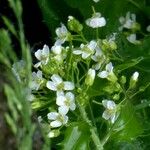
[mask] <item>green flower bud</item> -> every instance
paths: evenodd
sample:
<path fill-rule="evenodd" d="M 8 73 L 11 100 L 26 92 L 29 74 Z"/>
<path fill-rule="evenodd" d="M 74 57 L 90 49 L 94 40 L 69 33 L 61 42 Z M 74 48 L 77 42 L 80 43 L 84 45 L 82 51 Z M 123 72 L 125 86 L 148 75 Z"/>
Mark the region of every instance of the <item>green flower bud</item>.
<path fill-rule="evenodd" d="M 125 76 L 121 76 L 120 81 L 123 85 L 124 84 L 126 83 L 126 77 Z"/>
<path fill-rule="evenodd" d="M 130 87 L 130 89 L 135 87 L 136 85 L 136 83 L 138 79 L 139 73 L 137 72 L 135 72 L 132 76 L 130 80 L 129 89 Z"/>
<path fill-rule="evenodd" d="M 110 44 L 110 49 L 112 50 L 116 50 L 117 48 L 117 44 L 113 41 L 111 41 Z"/>
<path fill-rule="evenodd" d="M 139 23 L 135 22 L 132 26 L 132 28 L 131 28 L 133 32 L 140 31 L 141 27 Z"/>
<path fill-rule="evenodd" d="M 119 94 L 115 94 L 113 97 L 114 100 L 119 100 L 120 99 L 120 95 Z"/>
<path fill-rule="evenodd" d="M 92 86 L 94 81 L 96 72 L 95 71 L 94 69 L 89 69 L 87 75 L 86 79 L 85 80 L 85 84 L 89 86 Z"/>
<path fill-rule="evenodd" d="M 52 130 L 48 133 L 48 137 L 51 138 L 58 137 L 60 135 L 60 131 L 58 130 Z"/>
<path fill-rule="evenodd" d="M 68 27 L 70 30 L 78 33 L 82 31 L 83 27 L 82 24 L 79 24 L 81 23 L 72 16 L 67 17 L 69 18 L 68 21 Z"/>

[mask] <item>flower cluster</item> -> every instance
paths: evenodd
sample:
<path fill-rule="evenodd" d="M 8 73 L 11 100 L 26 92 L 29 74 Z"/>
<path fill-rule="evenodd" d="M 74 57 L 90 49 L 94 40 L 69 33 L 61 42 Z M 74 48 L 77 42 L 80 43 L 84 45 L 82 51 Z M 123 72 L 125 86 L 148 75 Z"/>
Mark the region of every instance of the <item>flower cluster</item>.
<path fill-rule="evenodd" d="M 136 22 L 136 15 L 134 14 L 129 13 L 131 12 L 127 12 L 125 17 L 121 16 L 119 19 L 119 21 L 121 25 L 119 28 L 119 31 L 123 31 L 123 29 L 128 29 L 129 31 L 129 32 L 126 38 L 127 38 L 128 41 L 133 44 L 139 44 L 140 42 L 141 41 L 137 40 L 136 33 L 136 31 L 140 30 L 140 24 Z"/>
<path fill-rule="evenodd" d="M 124 92 L 122 88 L 127 80 L 118 78 L 115 68 L 113 65 L 113 59 L 110 57 L 114 56 L 113 53 L 117 51 L 117 47 L 116 40 L 117 33 L 113 33 L 104 39 L 100 39 L 98 37 L 89 41 L 84 37 L 83 31 L 83 25 L 77 20 L 72 16 L 68 16 L 68 27 L 63 24 L 55 30 L 57 36 L 54 45 L 50 48 L 45 44 L 42 49 L 38 49 L 35 53 L 35 57 L 37 58 L 38 62 L 34 65 L 34 69 L 38 71 L 32 71 L 32 80 L 30 84 L 30 89 L 29 100 L 32 101 L 33 105 L 39 108 L 43 107 L 43 101 L 44 97 L 51 98 L 46 104 L 50 104 L 46 109 L 47 117 L 45 120 L 49 122 L 50 132 L 47 134 L 50 138 L 58 136 L 60 133 L 60 128 L 66 125 L 69 121 L 71 117 L 69 119 L 70 112 L 80 109 L 83 105 L 84 109 L 90 101 L 92 96 L 89 94 L 93 89 L 93 91 L 106 93 L 106 99 L 100 102 L 106 110 L 103 112 L 102 117 L 106 120 L 110 121 L 111 125 L 115 123 L 119 116 L 119 105 L 115 104 L 115 100 L 120 100 L 116 103 L 119 103 L 122 96 Z M 131 14 L 128 12 L 125 17 L 120 17 L 119 22 L 120 20 L 121 25 L 118 30 L 123 31 L 124 28 L 130 30 L 127 40 L 134 44 L 137 43 L 135 31 L 139 30 L 138 29 L 138 24 L 136 20 L 135 14 Z M 86 25 L 97 30 L 102 27 L 106 26 L 106 21 L 104 17 L 103 18 L 99 12 L 94 12 L 91 18 L 88 18 L 85 22 Z M 131 78 L 129 85 L 132 90 L 135 86 L 139 75 L 136 71 Z M 108 83 L 101 89 L 97 88 L 96 91 L 94 88 L 96 80 Z M 13 65 L 13 71 L 19 81 L 22 81 L 19 74 L 23 74 L 22 70 L 18 75 L 16 69 L 16 65 Z M 39 122 L 42 123 L 44 119 L 42 115 L 38 117 Z M 103 97 L 99 97 L 99 99 L 103 99 Z M 77 103 L 79 107 L 75 107 Z M 98 0 L 94 1 L 98 3 Z M 18 63 L 17 66 L 21 66 Z M 42 98 L 42 102 L 40 101 Z"/>

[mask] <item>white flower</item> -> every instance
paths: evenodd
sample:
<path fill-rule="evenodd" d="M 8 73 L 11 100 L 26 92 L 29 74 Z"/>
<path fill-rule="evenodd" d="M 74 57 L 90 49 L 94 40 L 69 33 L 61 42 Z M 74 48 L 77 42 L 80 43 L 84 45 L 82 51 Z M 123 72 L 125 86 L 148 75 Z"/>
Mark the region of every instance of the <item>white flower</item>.
<path fill-rule="evenodd" d="M 62 109 L 62 107 L 59 107 L 58 110 L 58 112 L 52 112 L 47 114 L 48 119 L 50 120 L 54 120 L 52 121 L 51 121 L 50 126 L 54 128 L 59 127 L 63 125 L 67 124 L 68 120 L 68 116 L 66 116 L 67 112 L 66 110 Z"/>
<path fill-rule="evenodd" d="M 53 81 L 48 81 L 46 85 L 48 89 L 49 88 L 51 90 L 55 91 L 60 92 L 64 90 L 73 90 L 74 88 L 74 83 L 67 81 L 63 81 L 61 77 L 59 75 L 55 74 L 53 76 L 52 74 L 51 80 Z"/>
<path fill-rule="evenodd" d="M 61 24 L 61 27 L 57 28 L 56 30 L 56 34 L 58 38 L 56 42 L 56 44 L 60 45 L 61 44 L 62 44 L 66 41 L 68 40 L 68 33 L 69 33 L 67 29 L 64 24 Z"/>
<path fill-rule="evenodd" d="M 134 14 L 129 13 L 131 12 L 127 12 L 126 15 L 126 17 L 123 17 L 123 16 L 119 18 L 119 23 L 120 21 L 121 25 L 119 28 L 119 31 L 122 31 L 124 29 L 122 28 L 132 29 L 134 25 L 136 22 L 136 15 Z"/>
<path fill-rule="evenodd" d="M 101 78 L 107 78 L 110 74 L 111 73 L 113 72 L 113 66 L 111 62 L 108 64 L 107 64 L 105 68 L 107 69 L 103 71 L 98 73 L 98 76 Z"/>
<path fill-rule="evenodd" d="M 106 21 L 104 17 L 103 16 L 102 18 L 100 13 L 95 13 L 92 17 L 86 20 L 86 24 L 91 27 L 94 28 L 102 27 L 106 25 Z"/>
<path fill-rule="evenodd" d="M 41 62 L 38 62 L 37 64 L 33 65 L 37 68 L 42 65 L 46 65 L 48 63 L 49 59 L 49 47 L 46 45 L 44 45 L 42 50 L 40 49 L 35 52 L 35 57 Z"/>
<path fill-rule="evenodd" d="M 95 70 L 90 68 L 88 71 L 87 76 L 85 80 L 86 85 L 92 86 L 91 85 L 93 84 L 95 77 L 96 71 Z"/>
<path fill-rule="evenodd" d="M 61 93 L 57 94 L 56 104 L 66 111 L 67 113 L 69 110 L 69 109 L 73 111 L 74 109 L 75 111 L 76 106 L 75 101 L 74 94 L 70 92 L 67 92 L 65 95 L 62 91 Z"/>
<path fill-rule="evenodd" d="M 42 84 L 44 80 L 42 76 L 42 72 L 41 71 L 37 71 L 37 73 L 35 72 L 32 73 L 32 80 L 30 86 L 31 89 L 34 90 L 38 90 L 39 89 L 41 84 Z"/>
<path fill-rule="evenodd" d="M 102 51 L 98 45 L 97 45 L 95 49 L 96 50 L 95 54 L 91 56 L 92 60 L 94 60 L 96 63 L 97 61 L 97 63 L 93 65 L 93 67 L 95 70 L 99 70 L 101 66 L 101 64 L 105 58 L 105 57 Z"/>
<path fill-rule="evenodd" d="M 148 25 L 146 29 L 149 33 L 150 31 L 150 25 L 149 26 Z"/>
<path fill-rule="evenodd" d="M 93 41 L 89 41 L 91 42 L 86 45 L 82 44 L 81 43 L 80 48 L 82 50 L 75 50 L 74 49 L 73 54 L 78 55 L 80 55 L 81 54 L 83 59 L 85 59 L 94 54 L 95 53 L 95 49 L 97 46 L 97 45 L 96 41 L 92 40 Z"/>
<path fill-rule="evenodd" d="M 54 43 L 54 47 L 53 45 L 51 49 L 54 54 L 59 55 L 62 53 L 63 47 L 61 45 L 55 44 Z"/>
<path fill-rule="evenodd" d="M 127 36 L 127 39 L 130 43 L 135 44 L 140 44 L 140 41 L 138 40 L 136 40 L 136 34 L 129 34 L 131 35 Z"/>
<path fill-rule="evenodd" d="M 136 72 L 132 75 L 132 79 L 135 81 L 137 81 L 139 76 L 139 74 L 140 73 Z"/>
<path fill-rule="evenodd" d="M 116 109 L 117 107 L 115 103 L 113 102 L 115 101 L 107 100 L 103 100 L 102 102 L 103 106 L 107 109 L 103 112 L 102 116 L 104 119 L 109 120 L 112 122 L 110 123 L 114 123 L 116 120 L 118 116 L 116 113 Z"/>

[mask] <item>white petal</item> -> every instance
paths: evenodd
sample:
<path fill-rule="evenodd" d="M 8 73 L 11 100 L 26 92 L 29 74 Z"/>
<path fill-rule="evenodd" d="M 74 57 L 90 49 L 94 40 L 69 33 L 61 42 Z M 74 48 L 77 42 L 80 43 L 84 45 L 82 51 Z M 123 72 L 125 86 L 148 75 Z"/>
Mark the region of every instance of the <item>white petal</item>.
<path fill-rule="evenodd" d="M 103 118 L 107 120 L 111 117 L 110 113 L 106 110 L 105 110 L 102 115 Z"/>
<path fill-rule="evenodd" d="M 73 90 L 74 88 L 74 83 L 67 81 L 65 81 L 64 84 L 64 90 Z"/>
<path fill-rule="evenodd" d="M 76 104 L 75 103 L 71 103 L 70 107 L 70 111 L 71 109 L 72 111 L 76 109 Z"/>
<path fill-rule="evenodd" d="M 82 54 L 82 51 L 80 50 L 76 50 L 72 52 L 74 53 L 72 54 L 78 55 Z"/>
<path fill-rule="evenodd" d="M 97 45 L 96 41 L 92 40 L 92 42 L 91 40 L 88 46 L 89 49 L 94 50 L 95 49 Z"/>
<path fill-rule="evenodd" d="M 58 75 L 56 74 L 54 74 L 54 76 L 53 74 L 51 78 L 53 82 L 57 85 L 63 82 L 62 78 Z"/>
<path fill-rule="evenodd" d="M 56 120 L 59 115 L 57 112 L 50 112 L 52 113 L 48 113 L 47 116 L 49 120 Z"/>
<path fill-rule="evenodd" d="M 115 114 L 112 114 L 112 116 L 110 118 L 112 125 L 116 120 L 117 118 Z"/>
<path fill-rule="evenodd" d="M 134 44 L 135 44 L 137 40 L 136 39 L 136 34 L 130 34 L 127 38 L 128 41 Z"/>
<path fill-rule="evenodd" d="M 46 83 L 46 87 L 51 90 L 56 91 L 57 91 L 57 89 L 56 84 L 51 81 L 49 81 Z"/>
<path fill-rule="evenodd" d="M 70 108 L 66 106 L 62 106 L 58 108 L 58 112 L 63 116 L 64 116 L 68 113 L 69 109 Z"/>
<path fill-rule="evenodd" d="M 61 95 L 62 96 L 58 96 L 56 99 L 56 104 L 59 106 L 64 106 L 65 104 L 66 97 L 65 99 L 65 97 Z"/>
<path fill-rule="evenodd" d="M 64 116 L 63 124 L 66 124 L 68 121 L 68 116 Z"/>
<path fill-rule="evenodd" d="M 34 67 L 37 68 L 40 66 L 41 66 L 41 62 L 39 62 L 35 64 Z"/>
<path fill-rule="evenodd" d="M 44 56 L 48 56 L 49 54 L 49 48 L 46 44 L 45 46 L 44 44 L 42 53 Z"/>
<path fill-rule="evenodd" d="M 74 101 L 74 94 L 70 92 L 67 92 L 65 96 L 67 96 L 65 97 L 71 101 Z"/>
<path fill-rule="evenodd" d="M 40 49 L 35 52 L 35 57 L 39 60 L 41 60 L 42 50 L 41 51 Z"/>
<path fill-rule="evenodd" d="M 102 100 L 102 103 L 105 108 L 107 108 L 107 104 L 108 100 L 106 99 L 107 100 Z"/>
<path fill-rule="evenodd" d="M 61 54 L 62 50 L 63 47 L 60 45 L 55 45 L 50 49 L 52 50 L 54 54 L 58 55 Z"/>
<path fill-rule="evenodd" d="M 111 109 L 116 109 L 116 103 L 115 105 L 114 101 L 108 100 L 107 103 L 107 109 L 113 110 Z"/>
<path fill-rule="evenodd" d="M 111 62 L 110 63 L 106 65 L 106 71 L 110 73 L 111 72 L 113 71 L 113 66 Z"/>
<path fill-rule="evenodd" d="M 58 120 L 55 121 L 52 121 L 50 124 L 50 126 L 56 128 L 56 127 L 60 127 L 62 124 L 63 123 Z"/>
<path fill-rule="evenodd" d="M 110 74 L 106 71 L 101 71 L 103 72 L 99 72 L 97 75 L 101 78 L 108 78 L 106 77 Z"/>
<path fill-rule="evenodd" d="M 85 59 L 89 57 L 91 55 L 88 53 L 83 52 L 82 54 L 82 58 Z"/>
<path fill-rule="evenodd" d="M 37 71 L 37 77 L 40 79 L 42 79 L 42 71 Z"/>
<path fill-rule="evenodd" d="M 106 25 L 106 21 L 104 17 L 99 17 L 101 18 L 92 18 L 86 22 L 88 26 L 93 27 L 91 28 L 96 28 L 105 26 Z"/>

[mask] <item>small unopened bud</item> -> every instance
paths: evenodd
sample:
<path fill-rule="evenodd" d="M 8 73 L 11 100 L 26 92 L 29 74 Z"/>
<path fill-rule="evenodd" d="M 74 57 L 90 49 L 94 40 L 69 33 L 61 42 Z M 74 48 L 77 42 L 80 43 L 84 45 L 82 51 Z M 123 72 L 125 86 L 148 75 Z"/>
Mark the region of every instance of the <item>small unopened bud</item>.
<path fill-rule="evenodd" d="M 130 84 L 129 88 L 134 88 L 138 79 L 139 75 L 138 71 L 137 73 L 136 71 L 132 76 L 130 80 Z"/>
<path fill-rule="evenodd" d="M 124 84 L 126 83 L 126 77 L 125 76 L 121 76 L 120 81 L 123 85 Z"/>
<path fill-rule="evenodd" d="M 68 19 L 68 27 L 70 30 L 78 33 L 82 31 L 83 27 L 81 23 L 76 19 L 72 16 L 69 16 Z"/>
<path fill-rule="evenodd" d="M 85 80 L 85 84 L 89 86 L 92 86 L 95 78 L 96 71 L 93 69 L 89 69 L 87 75 L 86 79 Z"/>
<path fill-rule="evenodd" d="M 60 132 L 59 130 L 51 130 L 48 134 L 49 139 L 50 138 L 53 138 L 59 136 Z"/>
<path fill-rule="evenodd" d="M 136 81 L 138 80 L 139 73 L 137 72 L 135 72 L 132 77 L 133 80 Z"/>

